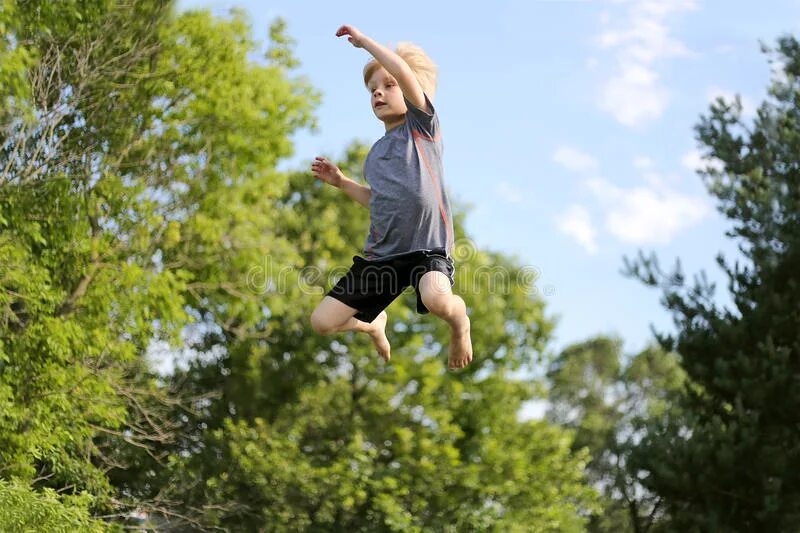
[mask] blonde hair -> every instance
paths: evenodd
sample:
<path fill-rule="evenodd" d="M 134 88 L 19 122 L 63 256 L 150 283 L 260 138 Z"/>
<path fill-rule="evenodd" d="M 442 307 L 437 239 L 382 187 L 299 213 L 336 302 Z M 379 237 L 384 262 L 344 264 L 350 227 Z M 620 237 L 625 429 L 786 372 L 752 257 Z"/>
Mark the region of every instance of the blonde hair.
<path fill-rule="evenodd" d="M 421 47 L 409 42 L 399 42 L 395 49 L 395 53 L 405 60 L 415 75 L 423 90 L 430 100 L 433 101 L 437 84 L 437 75 L 438 71 L 437 67 L 431 59 L 424 51 Z M 374 57 L 368 61 L 363 70 L 364 84 L 368 85 L 369 80 L 376 70 L 382 66 Z"/>

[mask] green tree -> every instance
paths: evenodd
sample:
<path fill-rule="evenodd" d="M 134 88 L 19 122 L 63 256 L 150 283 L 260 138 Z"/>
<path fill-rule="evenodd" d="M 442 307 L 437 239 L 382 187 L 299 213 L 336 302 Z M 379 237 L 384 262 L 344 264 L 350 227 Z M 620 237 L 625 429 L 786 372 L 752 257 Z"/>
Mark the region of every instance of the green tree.
<path fill-rule="evenodd" d="M 313 123 L 311 111 L 318 97 L 304 80 L 287 79 L 280 23 L 275 24 L 269 64 L 259 66 L 245 57 L 254 47 L 244 15 L 235 11 L 229 20 L 216 20 L 205 12 L 174 16 L 170 2 L 141 0 L 136 2 L 75 0 L 62 2 L 5 2 L 2 14 L 4 59 L 0 77 L 4 108 L 0 165 L 0 475 L 38 491 L 53 488 L 63 495 L 82 492 L 93 495 L 92 512 L 111 518 L 124 518 L 132 509 L 169 508 L 169 503 L 134 500 L 124 492 L 125 477 L 137 476 L 139 453 L 159 464 L 156 448 L 180 437 L 181 422 L 174 409 L 191 409 L 194 403 L 177 388 L 160 383 L 144 356 L 155 340 L 182 347 L 181 332 L 195 320 L 191 303 L 207 301 L 230 328 L 261 314 L 257 295 L 228 301 L 213 296 L 239 294 L 235 284 L 246 285 L 239 272 L 267 250 L 281 250 L 271 238 L 276 221 L 267 213 L 286 180 L 274 171 L 275 161 L 291 153 L 290 132 Z"/>
<path fill-rule="evenodd" d="M 206 508 L 203 519 L 235 530 L 314 531 L 580 531 L 596 496 L 583 480 L 584 452 L 572 453 L 569 433 L 544 422 L 521 422 L 516 417 L 524 402 L 541 394 L 536 384 L 512 379 L 509 372 L 540 364 L 553 324 L 544 317 L 542 301 L 533 299 L 522 268 L 503 256 L 477 250 L 461 232 L 462 213 L 457 214 L 458 258 L 457 291 L 466 298 L 476 330 L 475 351 L 486 355 L 457 376 L 447 372 L 441 339 L 447 338 L 448 328 L 440 319 L 415 315 L 415 297 L 411 288 L 389 307 L 393 356 L 391 365 L 381 363 L 369 339 L 351 333 L 325 338 L 313 333 L 308 316 L 323 294 L 350 263 L 363 241 L 368 211 L 329 186 L 322 186 L 306 171 L 290 173 L 290 185 L 274 211 L 286 223 L 282 230 L 303 258 L 295 265 L 289 256 L 269 255 L 276 272 L 298 272 L 288 282 L 260 295 L 268 310 L 270 339 L 236 338 L 222 331 L 198 344 L 198 351 L 211 351 L 213 343 L 224 342 L 228 349 L 217 359 L 195 362 L 185 371 L 178 371 L 173 379 L 201 391 L 216 385 L 221 395 L 188 423 L 192 437 L 170 455 L 171 467 L 161 470 L 157 487 L 170 487 L 190 509 Z M 358 180 L 367 148 L 353 143 L 338 166 Z"/>
<path fill-rule="evenodd" d="M 632 450 L 647 428 L 646 424 L 655 419 L 660 419 L 672 410 L 683 384 L 684 376 L 675 353 L 666 353 L 657 346 L 651 346 L 627 359 L 622 353 L 622 339 L 600 336 L 566 347 L 552 362 L 547 373 L 550 384 L 548 419 L 575 431 L 573 450 L 588 450 L 592 459 L 587 463 L 587 472 L 592 483 L 603 491 L 603 504 L 589 524 L 589 531 L 628 531 L 637 533 L 649 531 L 661 518 L 661 497 L 649 491 L 641 484 L 638 471 L 629 463 Z"/>
<path fill-rule="evenodd" d="M 734 223 L 727 235 L 737 240 L 747 263 L 730 265 L 720 253 L 716 261 L 725 272 L 735 309 L 718 308 L 713 299 L 715 287 L 702 275 L 689 287 L 679 264 L 670 272 L 662 271 L 655 257 L 642 256 L 628 264 L 627 273 L 663 290 L 665 306 L 673 313 L 677 334 L 659 336 L 663 347 L 677 351 L 689 379 L 680 415 L 655 421 L 631 459 L 648 474 L 642 483 L 664 498 L 672 529 L 699 531 L 793 531 L 800 527 L 800 302 L 800 90 L 800 44 L 793 36 L 778 38 L 776 49 L 764 48 L 777 72 L 752 124 L 743 121 L 739 97 L 733 102 L 717 100 L 696 127 L 697 139 L 705 149 L 705 155 L 719 161 L 719 167 L 711 164 L 701 173 L 710 192 L 719 200 L 719 211 Z"/>
<path fill-rule="evenodd" d="M 92 533 L 106 531 L 103 521 L 91 519 L 89 515 L 90 495 L 85 492 L 76 496 L 59 497 L 51 487 L 41 492 L 31 491 L 28 484 L 0 479 L 0 527 L 4 531 L 44 531 L 58 533 L 69 533 L 73 532 Z"/>
<path fill-rule="evenodd" d="M 450 333 L 443 320 L 415 315 L 413 291 L 406 292 L 390 309 L 394 359 L 389 366 L 379 361 L 369 340 L 353 334 L 322 338 L 309 327 L 310 312 L 363 243 L 367 210 L 317 182 L 307 169 L 279 173 L 277 163 L 292 154 L 291 133 L 314 126 L 313 110 L 321 98 L 305 78 L 292 75 L 297 64 L 283 20 L 274 21 L 266 50 L 253 41 L 249 24 L 241 10 L 219 19 L 202 10 L 175 14 L 170 1 L 69 0 L 62 2 L 5 2 L 3 57 L 16 58 L 0 69 L 5 108 L 0 166 L 0 476 L 23 488 L 25 502 L 44 502 L 49 516 L 102 517 L 119 531 L 132 511 L 148 513 L 153 526 L 178 531 L 211 529 L 293 531 L 580 531 L 595 503 L 595 491 L 583 480 L 587 453 L 571 451 L 571 433 L 546 422 L 517 420 L 522 403 L 541 394 L 539 384 L 511 377 L 541 363 L 553 327 L 518 261 L 473 247 L 462 230 L 465 212 L 457 213 L 458 290 L 468 302 L 474 328 L 474 364 L 457 375 L 446 372 L 442 342 Z M 200 356 L 168 377 L 152 369 L 148 351 L 159 341 L 172 350 L 195 350 Z M 358 180 L 367 147 L 352 143 L 340 164 Z"/>
<path fill-rule="evenodd" d="M 133 186 L 111 202 L 104 202 L 121 180 L 115 164 L 117 154 L 130 139 L 133 128 L 118 87 L 129 86 L 132 79 L 146 75 L 154 37 L 148 22 L 161 15 L 157 3 L 140 2 L 137 6 L 112 10 L 109 2 L 70 2 L 56 3 L 4 2 L 4 55 L 19 60 L 2 66 L 4 109 L 0 147 L 0 400 L 0 474 L 18 487 L 27 484 L 34 490 L 54 488 L 62 495 L 89 493 L 98 509 L 108 504 L 114 491 L 103 472 L 107 465 L 99 434 L 120 434 L 126 425 L 133 430 L 129 442 L 139 445 L 157 433 L 141 415 L 152 391 L 136 386 L 137 344 L 152 336 L 152 316 L 161 316 L 165 331 L 185 321 L 181 306 L 163 296 L 172 286 L 182 284 L 180 272 L 156 272 L 137 251 L 135 236 L 146 224 L 123 224 L 129 206 L 136 205 Z M 53 500 L 52 493 L 29 500 L 45 506 Z M 119 127 L 112 132 L 108 124 L 116 118 Z M 128 48 L 131 41 L 140 43 L 134 51 Z M 137 212 L 149 221 L 149 212 Z"/>

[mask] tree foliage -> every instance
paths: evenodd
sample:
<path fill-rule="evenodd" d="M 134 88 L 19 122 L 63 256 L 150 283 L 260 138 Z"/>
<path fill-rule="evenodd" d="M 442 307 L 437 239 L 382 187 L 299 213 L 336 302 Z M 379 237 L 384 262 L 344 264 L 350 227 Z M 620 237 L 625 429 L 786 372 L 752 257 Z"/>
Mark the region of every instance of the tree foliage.
<path fill-rule="evenodd" d="M 645 487 L 641 481 L 642 473 L 631 460 L 633 451 L 654 420 L 660 420 L 674 412 L 685 377 L 675 353 L 666 353 L 658 346 L 650 346 L 628 358 L 622 352 L 622 339 L 602 336 L 567 346 L 550 364 L 548 375 L 550 384 L 548 418 L 554 422 L 575 431 L 573 450 L 588 450 L 591 458 L 587 465 L 589 480 L 604 493 L 602 504 L 589 523 L 589 531 L 628 531 L 637 533 L 649 531 L 663 522 L 662 498 Z"/>
<path fill-rule="evenodd" d="M 776 72 L 766 98 L 751 124 L 742 119 L 740 98 L 730 103 L 719 98 L 696 127 L 697 138 L 710 162 L 701 174 L 721 213 L 733 223 L 727 235 L 736 240 L 745 261 L 729 264 L 721 254 L 716 260 L 725 273 L 735 309 L 718 308 L 713 301 L 715 286 L 699 275 L 689 287 L 679 264 L 671 272 L 663 272 L 655 258 L 642 256 L 628 266 L 628 273 L 663 290 L 663 304 L 673 313 L 677 335 L 659 335 L 662 346 L 677 351 L 689 379 L 679 415 L 655 421 L 631 459 L 648 474 L 642 483 L 664 498 L 671 521 L 669 527 L 695 531 L 792 531 L 800 525 L 800 306 L 800 90 L 800 44 L 793 36 L 780 37 L 774 50 L 765 46 Z"/>
<path fill-rule="evenodd" d="M 101 518 L 109 529 L 120 529 L 136 515 L 148 515 L 151 526 L 172 530 L 291 531 L 580 531 L 595 503 L 595 491 L 584 481 L 585 452 L 573 452 L 570 432 L 543 421 L 520 421 L 516 415 L 525 401 L 542 395 L 538 383 L 511 376 L 541 363 L 553 326 L 523 267 L 501 254 L 477 249 L 462 231 L 465 212 L 458 212 L 457 288 L 470 307 L 476 362 L 456 376 L 444 368 L 447 325 L 436 317 L 415 315 L 415 295 L 409 290 L 389 308 L 394 357 L 390 366 L 379 362 L 369 340 L 353 334 L 321 338 L 308 323 L 312 309 L 362 246 L 368 213 L 334 189 L 320 186 L 305 169 L 281 173 L 276 164 L 292 154 L 291 134 L 302 128 L 314 129 L 319 93 L 293 71 L 298 65 L 283 20 L 274 21 L 266 48 L 255 42 L 243 11 L 218 18 L 204 11 L 175 12 L 171 2 L 90 0 L 39 3 L 3 0 L 0 93 L 4 101 L 0 163 L 0 479 L 9 480 L 20 505 L 47 508 L 41 519 L 93 529 Z M 161 376 L 153 366 L 154 347 L 195 354 L 187 365 Z M 356 143 L 348 146 L 339 166 L 358 180 L 367 148 Z M 15 512 L 0 517 L 2 528 L 20 522 Z"/>

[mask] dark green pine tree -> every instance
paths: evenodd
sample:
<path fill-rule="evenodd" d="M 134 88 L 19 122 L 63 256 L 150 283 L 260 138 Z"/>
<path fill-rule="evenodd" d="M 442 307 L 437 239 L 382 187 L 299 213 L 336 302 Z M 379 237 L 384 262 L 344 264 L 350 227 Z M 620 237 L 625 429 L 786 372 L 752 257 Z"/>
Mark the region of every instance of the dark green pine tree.
<path fill-rule="evenodd" d="M 775 68 L 768 98 L 762 103 L 752 124 L 742 120 L 740 99 L 727 103 L 718 99 L 696 125 L 696 137 L 706 150 L 705 156 L 721 161 L 700 172 L 710 192 L 718 199 L 718 209 L 734 223 L 727 236 L 736 239 L 746 262 L 730 264 L 721 254 L 716 259 L 726 274 L 735 309 L 717 308 L 712 299 L 715 287 L 702 275 L 689 287 L 678 263 L 672 272 L 662 272 L 654 255 L 626 262 L 626 274 L 663 289 L 663 303 L 674 315 L 676 335 L 658 335 L 663 348 L 679 352 L 688 377 L 681 413 L 655 422 L 632 456 L 633 464 L 648 473 L 643 484 L 663 497 L 670 520 L 666 528 L 696 531 L 799 531 L 800 521 L 800 44 L 792 35 L 779 38 L 775 48 L 761 46 Z"/>

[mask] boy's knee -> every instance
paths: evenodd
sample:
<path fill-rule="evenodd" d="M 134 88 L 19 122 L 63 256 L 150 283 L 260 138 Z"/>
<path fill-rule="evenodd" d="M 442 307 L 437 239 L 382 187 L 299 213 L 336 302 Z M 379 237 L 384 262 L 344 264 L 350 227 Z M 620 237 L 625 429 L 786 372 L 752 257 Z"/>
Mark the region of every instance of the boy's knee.
<path fill-rule="evenodd" d="M 433 294 L 423 298 L 423 302 L 428 310 L 432 313 L 439 316 L 445 315 L 449 312 L 450 304 L 449 306 L 450 298 L 450 294 Z"/>
<path fill-rule="evenodd" d="M 314 331 L 318 334 L 323 335 L 327 335 L 333 332 L 334 327 L 326 317 L 316 309 L 311 315 L 310 320 L 311 326 Z"/>

